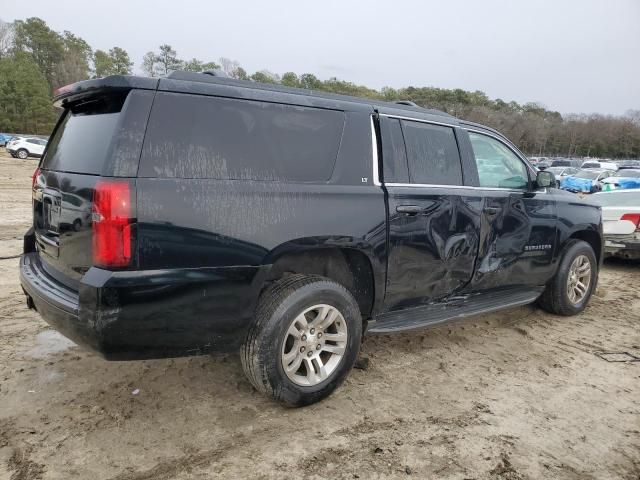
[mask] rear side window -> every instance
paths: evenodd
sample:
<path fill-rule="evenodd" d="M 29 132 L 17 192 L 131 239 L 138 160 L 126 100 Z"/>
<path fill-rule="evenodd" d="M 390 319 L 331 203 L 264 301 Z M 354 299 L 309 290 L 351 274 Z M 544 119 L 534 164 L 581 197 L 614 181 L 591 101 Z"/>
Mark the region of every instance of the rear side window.
<path fill-rule="evenodd" d="M 314 182 L 326 182 L 332 174 L 344 125 L 344 112 L 337 111 L 244 100 L 165 93 L 159 93 L 155 99 L 143 149 L 139 176 L 148 177 L 231 179 Z"/>
<path fill-rule="evenodd" d="M 405 142 L 409 173 L 411 183 L 442 185 L 462 185 L 462 173 L 461 162 L 453 128 L 430 124 L 403 120 L 401 124 Z"/>
<path fill-rule="evenodd" d="M 43 160 L 41 168 L 45 169 L 85 174 L 101 174 L 116 127 L 125 96 L 121 95 L 97 99 L 65 111 L 64 116 L 49 143 L 47 152 Z"/>

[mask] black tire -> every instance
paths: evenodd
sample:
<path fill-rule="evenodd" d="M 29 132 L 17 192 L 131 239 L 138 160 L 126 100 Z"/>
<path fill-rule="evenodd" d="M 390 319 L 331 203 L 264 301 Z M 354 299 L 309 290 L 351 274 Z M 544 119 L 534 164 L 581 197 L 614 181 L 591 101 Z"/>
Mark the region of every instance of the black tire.
<path fill-rule="evenodd" d="M 272 284 L 261 294 L 256 310 L 253 324 L 242 347 L 241 354 L 242 365 L 246 375 L 255 388 L 273 399 L 292 407 L 305 406 L 319 401 L 331 394 L 344 380 L 352 368 L 358 356 L 362 334 L 362 321 L 357 302 L 345 287 L 324 277 L 313 275 L 296 275 L 288 276 Z M 323 381 L 313 386 L 301 386 L 293 382 L 284 371 L 281 354 L 289 327 L 295 318 L 306 309 L 319 304 L 327 304 L 337 309 L 345 320 L 348 332 L 344 354 L 333 372 Z"/>
<path fill-rule="evenodd" d="M 25 149 L 18 149 L 16 153 L 17 157 L 23 160 L 25 160 L 28 158 L 29 154 L 29 152 Z"/>
<path fill-rule="evenodd" d="M 598 265 L 593 248 L 587 242 L 580 240 L 570 240 L 566 246 L 555 276 L 547 285 L 545 290 L 537 302 L 541 308 L 550 313 L 566 316 L 576 315 L 585 309 L 597 284 L 598 272 Z M 585 255 L 589 260 L 591 268 L 591 276 L 589 286 L 586 293 L 580 302 L 574 303 L 570 300 L 567 290 L 568 285 L 570 268 L 573 262 L 579 255 Z"/>

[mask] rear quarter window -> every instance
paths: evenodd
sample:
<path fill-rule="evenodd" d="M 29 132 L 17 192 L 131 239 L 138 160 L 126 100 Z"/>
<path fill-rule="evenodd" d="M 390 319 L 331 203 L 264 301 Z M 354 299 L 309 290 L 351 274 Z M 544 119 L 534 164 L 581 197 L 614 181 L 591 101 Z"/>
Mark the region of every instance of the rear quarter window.
<path fill-rule="evenodd" d="M 166 93 L 158 93 L 155 99 L 144 142 L 139 177 L 194 178 L 244 180 L 326 182 L 332 174 L 344 126 L 344 112 L 338 111 L 245 100 Z"/>

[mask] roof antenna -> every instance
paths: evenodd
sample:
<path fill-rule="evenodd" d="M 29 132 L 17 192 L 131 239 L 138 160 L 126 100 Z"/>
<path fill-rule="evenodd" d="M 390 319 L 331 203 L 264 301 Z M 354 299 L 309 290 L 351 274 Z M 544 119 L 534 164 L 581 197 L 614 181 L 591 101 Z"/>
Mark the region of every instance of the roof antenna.
<path fill-rule="evenodd" d="M 200 72 L 203 74 L 210 75 L 216 77 L 230 78 L 230 76 L 222 70 L 220 69 L 209 69 L 211 70 L 207 70 Z"/>
<path fill-rule="evenodd" d="M 421 108 L 415 102 L 408 100 L 398 100 L 398 101 L 393 102 L 397 104 L 409 106 Z"/>

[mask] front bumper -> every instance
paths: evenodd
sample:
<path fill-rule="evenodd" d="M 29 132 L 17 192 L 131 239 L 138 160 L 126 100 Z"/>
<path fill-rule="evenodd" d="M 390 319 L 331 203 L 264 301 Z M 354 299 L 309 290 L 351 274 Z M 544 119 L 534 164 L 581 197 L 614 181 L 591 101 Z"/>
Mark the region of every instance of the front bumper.
<path fill-rule="evenodd" d="M 77 343 L 97 352 L 108 360 L 124 360 L 172 357 L 203 354 L 215 351 L 235 351 L 244 339 L 262 283 L 269 267 L 232 267 L 113 272 L 93 267 L 83 276 L 77 291 L 72 290 L 49 275 L 38 253 L 23 254 L 20 261 L 20 280 L 28 302 L 47 323 Z"/>

